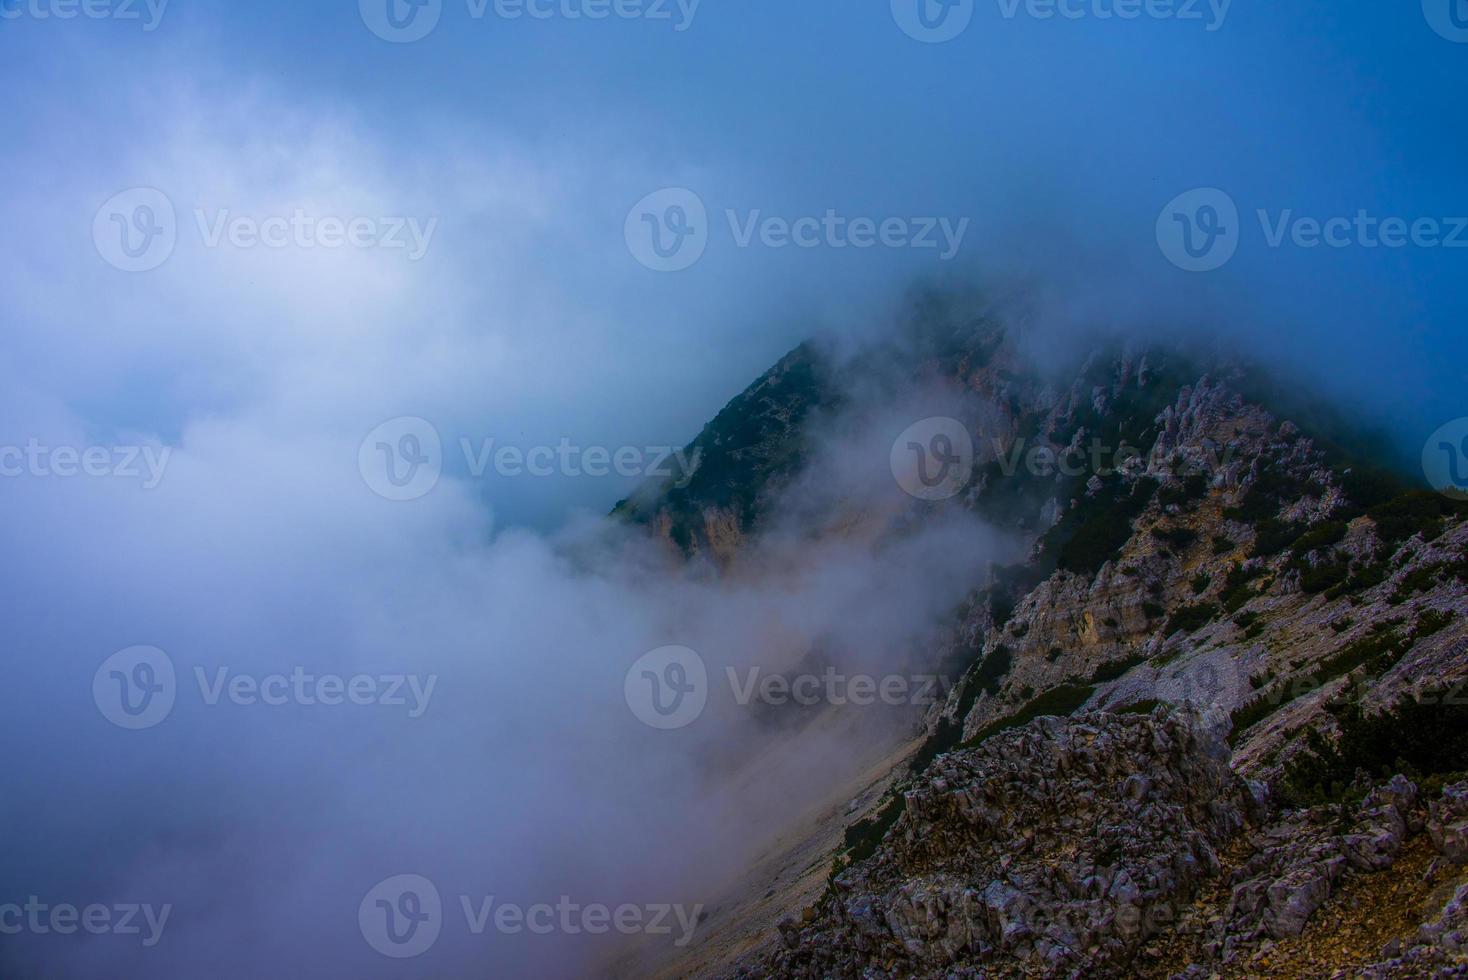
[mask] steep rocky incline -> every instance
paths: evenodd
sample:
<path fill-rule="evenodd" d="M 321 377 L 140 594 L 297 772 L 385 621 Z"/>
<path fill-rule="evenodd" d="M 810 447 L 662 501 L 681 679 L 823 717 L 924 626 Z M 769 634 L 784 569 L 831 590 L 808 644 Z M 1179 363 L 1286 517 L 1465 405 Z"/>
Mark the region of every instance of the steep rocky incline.
<path fill-rule="evenodd" d="M 925 718 L 923 744 L 885 794 L 854 811 L 824 899 L 770 933 L 768 948 L 743 966 L 744 976 L 1045 976 L 1198 975 L 1468 976 L 1463 959 L 1463 779 L 1468 776 L 1468 504 L 1412 484 L 1380 466 L 1367 441 L 1229 360 L 1100 342 L 1088 356 L 1037 369 L 1022 339 L 990 317 L 925 308 L 905 341 L 840 362 L 807 344 L 736 400 L 695 442 L 706 462 L 687 487 L 648 487 L 618 512 L 669 540 L 682 554 L 730 567 L 811 457 L 811 425 L 850 408 L 850 392 L 961 391 L 965 407 L 944 406 L 975 436 L 974 468 L 962 493 L 946 502 L 912 501 L 890 533 L 957 507 L 1031 543 L 1028 561 L 990 569 L 955 615 L 947 646 L 931 658 L 949 672 L 950 695 Z"/>
<path fill-rule="evenodd" d="M 1467 881 L 1461 850 L 1466 783 L 1447 787 L 1427 806 L 1418 786 L 1397 775 L 1350 808 L 1326 807 L 1275 813 L 1263 785 L 1246 781 L 1230 770 L 1226 719 L 1160 706 L 1149 715 L 1089 714 L 1066 721 L 1046 717 L 939 760 L 904 794 L 904 809 L 873 855 L 836 875 L 826 896 L 799 920 L 780 923 L 781 943 L 737 970 L 736 977 L 926 977 L 1259 976 L 1280 942 L 1304 935 L 1313 912 L 1325 906 L 1347 877 L 1386 873 L 1414 842 L 1440 851 L 1430 873 L 1457 882 Z M 1464 914 L 1465 886 L 1458 886 L 1407 942 L 1392 946 L 1388 960 L 1340 951 L 1370 976 L 1424 976 L 1438 970 L 1468 969 Z"/>

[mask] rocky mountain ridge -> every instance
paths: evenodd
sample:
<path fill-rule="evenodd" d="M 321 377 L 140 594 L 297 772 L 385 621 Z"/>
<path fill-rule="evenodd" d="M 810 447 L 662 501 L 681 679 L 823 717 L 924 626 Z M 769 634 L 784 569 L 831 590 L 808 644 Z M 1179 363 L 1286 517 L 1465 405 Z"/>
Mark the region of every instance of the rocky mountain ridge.
<path fill-rule="evenodd" d="M 730 568 L 813 457 L 817 423 L 850 407 L 849 392 L 943 385 L 965 393 L 964 425 L 976 439 L 972 477 L 953 500 L 913 501 L 893 529 L 955 506 L 1031 541 L 1029 561 L 992 569 L 957 612 L 941 662 L 952 667 L 951 693 L 923 722 L 924 742 L 887 793 L 852 816 L 826 895 L 740 967 L 740 976 L 985 976 L 1258 975 L 1272 959 L 1283 975 L 1317 975 L 1325 965 L 1358 976 L 1464 975 L 1461 891 L 1442 894 L 1443 882 L 1462 884 L 1462 783 L 1468 752 L 1468 506 L 1387 472 L 1309 412 L 1283 414 L 1291 399 L 1230 360 L 1104 342 L 1068 368 L 1037 370 L 1019 337 L 989 316 L 953 317 L 926 310 L 905 342 L 838 363 L 806 344 L 738 398 L 693 444 L 710 463 L 685 488 L 649 488 L 617 509 L 688 557 Z M 1384 883 L 1427 904 L 1376 950 L 1360 945 L 1377 937 L 1360 912 Z M 1312 938 L 1324 915 L 1357 941 L 1349 950 Z"/>

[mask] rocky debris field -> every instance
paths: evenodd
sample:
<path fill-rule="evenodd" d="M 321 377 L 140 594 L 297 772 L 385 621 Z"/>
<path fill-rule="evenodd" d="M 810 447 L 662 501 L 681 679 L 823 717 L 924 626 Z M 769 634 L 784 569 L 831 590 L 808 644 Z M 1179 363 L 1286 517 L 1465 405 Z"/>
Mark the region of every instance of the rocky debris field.
<path fill-rule="evenodd" d="M 1041 718 L 970 748 L 939 757 L 902 797 L 901 812 L 872 854 L 835 875 L 825 896 L 799 918 L 780 923 L 781 943 L 740 968 L 739 977 L 1035 977 L 1292 975 L 1265 966 L 1315 926 L 1318 913 L 1344 900 L 1363 908 L 1349 888 L 1387 882 L 1407 851 L 1421 852 L 1428 865 L 1411 882 L 1449 892 L 1407 935 L 1395 936 L 1340 976 L 1468 976 L 1468 783 L 1449 784 L 1431 796 L 1401 775 L 1372 788 L 1361 801 L 1285 811 L 1270 801 L 1265 785 L 1245 780 L 1231 770 L 1227 720 L 1221 716 L 1159 706 L 1149 714 L 1088 713 L 1071 719 Z"/>

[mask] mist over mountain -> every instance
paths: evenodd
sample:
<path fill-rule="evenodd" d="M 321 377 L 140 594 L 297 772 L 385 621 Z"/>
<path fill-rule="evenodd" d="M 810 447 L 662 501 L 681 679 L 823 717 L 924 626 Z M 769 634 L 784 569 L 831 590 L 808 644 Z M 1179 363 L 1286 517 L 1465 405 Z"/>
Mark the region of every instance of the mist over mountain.
<path fill-rule="evenodd" d="M 1461 718 L 1421 692 L 1464 677 L 1462 401 L 1468 224 L 1459 97 L 1466 69 L 1453 6 L 1179 4 L 1134 19 L 1094 3 L 1051 18 L 1033 4 L 645 3 L 473 3 L 189 4 L 0 2 L 0 78 L 8 92 L 0 276 L 0 613 L 6 626 L 0 728 L 9 747 L 0 795 L 0 975 L 24 977 L 947 975 L 945 971 L 1180 969 L 1261 971 L 1262 942 L 1314 942 L 1327 921 L 1349 939 L 1317 968 L 1452 969 L 1461 833 Z M 983 783 L 1038 780 L 1050 753 L 1095 738 L 1094 771 L 1051 796 L 980 799 Z M 1167 875 L 1107 843 L 1165 828 L 1205 841 Z M 1341 909 L 1390 887 L 1412 914 L 1379 937 Z M 972 817 L 1040 835 L 1013 880 Z M 1156 782 L 1198 780 L 1208 798 L 1120 789 L 1119 768 L 1156 766 Z M 1194 931 L 1112 930 L 1111 921 L 1165 906 Z M 1104 817 L 1079 866 L 1043 846 Z M 1047 932 L 1057 908 L 1109 923 Z M 1024 902 L 974 904 L 1001 878 Z"/>

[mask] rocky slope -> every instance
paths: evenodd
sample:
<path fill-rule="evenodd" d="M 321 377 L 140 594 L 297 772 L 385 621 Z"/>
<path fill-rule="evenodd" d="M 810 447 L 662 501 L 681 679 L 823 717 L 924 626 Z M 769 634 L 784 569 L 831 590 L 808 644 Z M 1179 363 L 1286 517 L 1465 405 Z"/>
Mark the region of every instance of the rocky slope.
<path fill-rule="evenodd" d="M 951 695 L 926 718 L 923 743 L 882 798 L 863 804 L 833 857 L 830 891 L 742 966 L 743 975 L 846 976 L 1173 975 L 1257 975 L 1268 962 L 1282 975 L 1468 975 L 1462 959 L 1462 783 L 1468 760 L 1468 506 L 1379 469 L 1361 442 L 1234 362 L 1100 342 L 1087 357 L 1037 368 L 1018 338 L 991 317 L 924 307 L 902 342 L 842 360 L 805 345 L 733 403 L 693 444 L 707 462 L 686 488 L 650 487 L 618 509 L 692 558 L 736 568 L 743 544 L 768 526 L 782 494 L 811 462 L 813 426 L 852 407 L 850 393 L 946 387 L 964 393 L 960 419 L 976 439 L 974 471 L 960 496 L 938 503 L 911 500 L 903 515 L 876 514 L 892 533 L 956 507 L 1030 541 L 1029 559 L 977 580 L 936 659 L 951 671 Z M 1385 893 L 1406 897 L 1382 910 Z"/>
<path fill-rule="evenodd" d="M 936 761 L 904 795 L 906 807 L 873 856 L 835 876 L 829 893 L 800 920 L 780 923 L 781 945 L 737 971 L 739 977 L 1215 976 L 1259 974 L 1282 941 L 1298 937 L 1347 878 L 1389 872 L 1412 841 L 1426 839 L 1439 854 L 1429 873 L 1463 882 L 1409 940 L 1382 951 L 1391 957 L 1356 965 L 1364 976 L 1419 976 L 1468 967 L 1468 933 L 1463 932 L 1468 880 L 1461 848 L 1468 783 L 1447 786 L 1426 806 L 1418 786 L 1399 775 L 1370 791 L 1358 805 L 1274 812 L 1264 784 L 1245 780 L 1230 769 L 1226 720 L 1159 706 L 1149 715 L 1090 714 L 1067 720 L 1046 717 Z"/>

